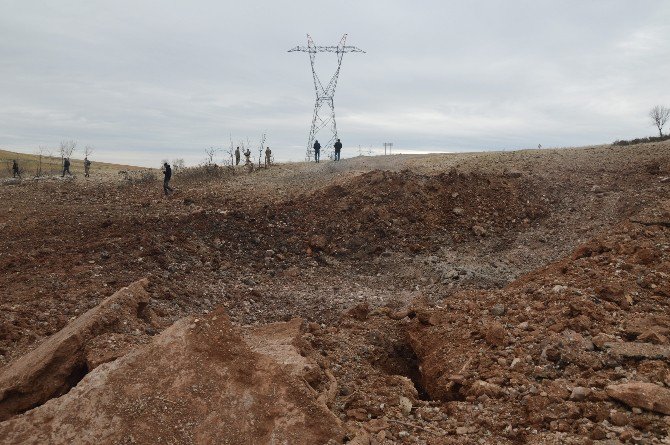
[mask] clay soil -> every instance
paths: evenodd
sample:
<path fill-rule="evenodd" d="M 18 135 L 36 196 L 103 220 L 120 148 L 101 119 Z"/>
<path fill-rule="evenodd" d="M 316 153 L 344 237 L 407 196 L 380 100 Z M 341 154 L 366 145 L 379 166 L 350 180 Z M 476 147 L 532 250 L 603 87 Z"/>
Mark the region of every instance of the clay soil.
<path fill-rule="evenodd" d="M 350 158 L 337 162 L 282 164 L 254 171 L 215 169 L 183 172 L 174 177 L 175 194 L 165 198 L 160 182 L 138 177 L 129 181 L 110 171 L 84 178 L 0 182 L 0 375 L 10 369 L 13 363 L 119 289 L 145 277 L 148 281 L 150 324 L 131 323 L 97 350 L 108 362 L 146 344 L 183 318 L 224 312 L 239 329 L 302 318 L 301 352 L 320 368 L 318 376 L 306 380 L 342 425 L 331 441 L 364 444 L 669 443 L 670 417 L 657 409 L 640 409 L 613 396 L 612 385 L 630 382 L 651 383 L 668 392 L 670 384 L 670 142 L 621 147 L 595 147 L 510 152 Z M 194 439 L 175 438 L 170 443 L 199 443 Z M 256 443 L 249 437 L 229 443 Z"/>

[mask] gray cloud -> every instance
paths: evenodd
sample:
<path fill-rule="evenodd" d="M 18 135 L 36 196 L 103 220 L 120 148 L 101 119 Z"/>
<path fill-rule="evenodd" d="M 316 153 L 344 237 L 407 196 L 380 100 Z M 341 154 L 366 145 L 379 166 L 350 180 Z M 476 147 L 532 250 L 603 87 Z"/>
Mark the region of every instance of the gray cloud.
<path fill-rule="evenodd" d="M 367 50 L 366 54 L 346 54 L 335 98 L 338 124 L 345 147 L 379 147 L 383 141 L 392 140 L 400 150 L 471 150 L 595 144 L 654 133 L 645 116 L 653 104 L 670 104 L 666 77 L 670 64 L 670 4 L 654 1 L 485 1 L 461 2 L 429 1 L 261 2 L 216 2 L 104 1 L 100 2 L 4 0 L 0 5 L 0 146 L 25 151 L 69 137 L 96 146 L 99 159 L 156 165 L 156 159 L 182 157 L 193 163 L 203 160 L 205 147 L 229 145 L 229 138 L 257 140 L 263 130 L 279 159 L 302 159 L 314 100 L 308 55 L 285 52 L 294 45 L 305 45 L 305 33 L 310 32 L 318 44 L 336 44 L 342 33 L 349 32 L 349 43 Z M 330 76 L 334 55 L 323 54 L 316 59 L 323 78 Z"/>

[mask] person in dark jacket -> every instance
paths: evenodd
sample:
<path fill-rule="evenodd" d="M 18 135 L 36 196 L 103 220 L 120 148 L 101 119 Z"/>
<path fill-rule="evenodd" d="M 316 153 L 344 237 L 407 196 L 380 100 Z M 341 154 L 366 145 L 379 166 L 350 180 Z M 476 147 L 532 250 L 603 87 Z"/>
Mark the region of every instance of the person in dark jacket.
<path fill-rule="evenodd" d="M 340 139 L 337 139 L 336 143 L 334 144 L 335 154 L 335 161 L 339 161 L 340 159 L 340 153 L 342 146 L 342 142 L 341 144 Z"/>
<path fill-rule="evenodd" d="M 320 152 L 321 146 L 317 139 L 313 146 L 315 161 L 317 163 L 319 163 L 320 156 Z"/>
<path fill-rule="evenodd" d="M 169 192 L 173 192 L 175 190 L 169 186 L 169 182 L 171 178 L 172 174 L 172 170 L 170 166 L 167 162 L 165 162 L 163 171 L 164 175 L 164 179 L 163 186 L 165 195 L 167 196 Z"/>
<path fill-rule="evenodd" d="M 90 177 L 90 171 L 91 161 L 86 157 L 85 156 L 84 163 L 85 177 Z"/>
<path fill-rule="evenodd" d="M 21 178 L 20 170 L 16 160 L 13 160 L 12 170 L 14 178 L 18 176 L 20 180 Z"/>
<path fill-rule="evenodd" d="M 235 165 L 239 165 L 240 161 L 240 150 L 239 146 L 238 146 L 235 151 Z"/>
<path fill-rule="evenodd" d="M 269 147 L 270 146 L 267 146 L 265 152 L 265 168 L 267 168 L 270 166 L 271 162 L 271 151 Z"/>
<path fill-rule="evenodd" d="M 71 172 L 70 171 L 70 163 L 69 158 L 64 158 L 63 165 L 63 170 L 62 177 L 64 177 L 66 173 L 71 176 L 72 176 Z"/>

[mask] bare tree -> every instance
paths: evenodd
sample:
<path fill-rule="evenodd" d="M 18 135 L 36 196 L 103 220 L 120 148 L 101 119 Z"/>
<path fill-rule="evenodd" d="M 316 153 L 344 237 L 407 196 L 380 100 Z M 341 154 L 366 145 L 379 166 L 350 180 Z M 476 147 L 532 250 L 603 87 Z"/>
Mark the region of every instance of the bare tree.
<path fill-rule="evenodd" d="M 209 147 L 211 148 L 205 149 L 206 157 L 206 164 L 207 166 L 211 166 L 214 162 L 213 161 L 216 154 L 216 153 L 221 149 L 213 147 Z"/>
<path fill-rule="evenodd" d="M 230 135 L 230 146 L 229 148 L 225 150 L 225 154 L 230 157 L 230 166 L 233 167 L 235 166 L 234 157 L 234 146 L 232 138 L 232 135 Z M 225 161 L 223 163 L 227 165 L 228 161 L 223 160 Z"/>
<path fill-rule="evenodd" d="M 37 178 L 38 177 L 42 176 L 42 162 L 43 158 L 50 154 L 50 150 L 45 146 L 40 145 L 42 146 L 37 147 L 36 154 L 38 157 L 38 164 L 36 174 Z"/>
<path fill-rule="evenodd" d="M 94 147 L 90 145 L 86 145 L 84 149 L 84 155 L 86 158 L 92 154 L 94 150 Z"/>
<path fill-rule="evenodd" d="M 48 147 L 43 147 L 44 149 L 44 155 L 48 163 L 49 171 L 49 175 L 53 174 L 54 168 L 54 164 L 57 159 L 54 155 L 54 153 L 53 149 L 47 146 Z"/>
<path fill-rule="evenodd" d="M 224 152 L 226 156 L 224 158 L 222 162 L 225 165 L 229 165 L 233 167 L 234 167 L 235 163 L 234 162 L 234 147 L 229 147 L 231 148 L 227 148 Z"/>
<path fill-rule="evenodd" d="M 260 139 L 259 154 L 258 161 L 259 169 L 261 166 L 261 161 L 263 160 L 263 156 L 264 146 L 266 139 L 266 134 L 267 133 L 263 132 Z"/>
<path fill-rule="evenodd" d="M 172 162 L 172 167 L 176 174 L 176 172 L 185 168 L 185 162 L 183 158 L 174 158 Z"/>
<path fill-rule="evenodd" d="M 72 154 L 76 148 L 77 144 L 78 143 L 74 140 L 62 140 L 60 143 L 59 148 L 59 152 L 61 156 L 61 158 L 69 158 Z"/>
<path fill-rule="evenodd" d="M 657 105 L 652 108 L 649 113 L 649 116 L 653 123 L 658 129 L 661 137 L 663 136 L 662 131 L 663 127 L 670 117 L 670 109 L 663 106 Z"/>
<path fill-rule="evenodd" d="M 61 157 L 61 162 L 63 163 L 65 158 L 70 158 L 72 154 L 76 148 L 77 142 L 74 140 L 61 140 L 59 147 L 59 153 Z"/>

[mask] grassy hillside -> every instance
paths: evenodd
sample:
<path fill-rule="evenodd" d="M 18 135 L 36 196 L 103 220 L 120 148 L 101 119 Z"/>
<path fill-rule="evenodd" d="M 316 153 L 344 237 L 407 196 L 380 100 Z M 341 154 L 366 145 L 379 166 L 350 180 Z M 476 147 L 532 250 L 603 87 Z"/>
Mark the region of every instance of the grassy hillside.
<path fill-rule="evenodd" d="M 35 154 L 18 153 L 0 149 L 0 177 L 7 177 L 12 175 L 12 160 L 17 160 L 23 176 L 28 177 L 36 176 L 40 170 L 42 175 L 50 175 L 59 174 L 63 171 L 60 157 L 48 157 L 42 156 L 41 161 L 39 156 Z M 110 163 L 96 162 L 92 156 L 91 174 L 102 173 L 116 173 L 121 170 L 139 170 L 144 168 L 141 167 Z M 83 160 L 71 158 L 71 162 L 70 171 L 75 174 L 84 173 Z"/>

